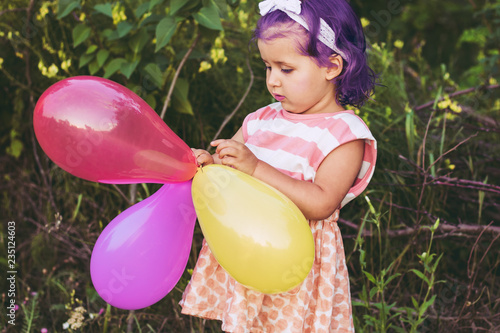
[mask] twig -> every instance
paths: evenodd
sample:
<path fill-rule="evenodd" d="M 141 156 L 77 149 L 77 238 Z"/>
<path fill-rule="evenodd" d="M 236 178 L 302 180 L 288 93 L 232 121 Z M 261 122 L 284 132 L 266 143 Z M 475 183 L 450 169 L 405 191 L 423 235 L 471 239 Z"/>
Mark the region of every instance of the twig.
<path fill-rule="evenodd" d="M 447 151 L 441 155 L 427 168 L 427 172 L 440 160 L 445 156 L 451 152 L 455 150 L 460 146 L 478 135 L 478 133 L 476 133 L 463 140 L 457 144 L 452 148 Z"/>
<path fill-rule="evenodd" d="M 27 11 L 29 9 L 27 8 L 10 8 L 12 9 L 7 9 L 0 11 L 0 16 L 1 16 L 6 13 L 11 12 L 23 11 Z"/>
<path fill-rule="evenodd" d="M 472 258 L 473 254 L 477 248 L 479 241 L 486 230 L 492 226 L 493 222 L 492 220 L 489 225 L 480 233 L 475 242 L 471 250 L 467 264 L 467 275 L 471 280 L 469 284 L 465 301 L 463 306 L 459 314 L 459 318 L 465 310 L 468 305 L 470 296 L 471 296 L 472 290 L 478 274 L 480 270 L 474 270 L 472 273 L 470 265 Z M 494 242 L 500 237 L 500 233 L 491 241 L 489 245 L 484 254 L 477 265 L 481 265 L 486 255 L 489 251 Z"/>
<path fill-rule="evenodd" d="M 237 105 L 233 111 L 227 116 L 225 118 L 223 122 L 219 128 L 212 141 L 218 138 L 223 129 L 236 113 L 244 102 L 250 91 L 254 81 L 254 74 L 251 68 L 250 63 L 248 56 L 247 55 L 246 61 L 247 67 L 249 71 L 250 75 L 250 80 L 247 88 L 245 92 Z M 208 151 L 209 147 L 207 147 Z"/>
<path fill-rule="evenodd" d="M 170 101 L 178 78 L 181 70 L 196 45 L 200 37 L 200 33 L 198 32 L 190 47 L 182 59 L 175 73 L 171 84 L 161 112 L 160 117 L 163 119 L 166 113 L 167 108 Z"/>
<path fill-rule="evenodd" d="M 479 225 L 459 224 L 457 225 L 441 223 L 440 224 L 437 230 L 451 236 L 463 236 L 462 232 L 469 236 L 473 233 L 476 234 L 482 234 L 487 232 L 492 234 L 496 234 L 495 239 L 500 237 L 500 227 L 489 225 Z M 388 237 L 397 237 L 410 236 L 418 230 L 424 231 L 428 229 L 417 226 L 414 227 L 408 227 L 396 230 L 387 230 L 383 233 Z M 341 218 L 337 221 L 343 225 L 355 230 L 359 230 L 359 224 Z M 373 237 L 376 235 L 368 229 L 363 229 L 361 236 L 364 237 Z M 349 238 L 348 235 L 344 235 L 345 238 Z"/>
<path fill-rule="evenodd" d="M 128 204 L 131 205 L 133 204 L 133 201 L 130 200 L 116 184 L 112 184 L 112 185 L 117 191 L 120 195 L 121 196 L 125 199 Z"/>

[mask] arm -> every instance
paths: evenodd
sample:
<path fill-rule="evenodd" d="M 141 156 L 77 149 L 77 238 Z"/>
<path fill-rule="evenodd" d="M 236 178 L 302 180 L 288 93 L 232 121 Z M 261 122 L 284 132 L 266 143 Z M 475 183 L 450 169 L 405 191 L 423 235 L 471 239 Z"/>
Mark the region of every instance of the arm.
<path fill-rule="evenodd" d="M 219 158 L 221 164 L 228 165 L 253 176 L 276 188 L 293 201 L 308 219 L 313 219 L 317 220 L 329 217 L 338 207 L 352 185 L 361 167 L 364 151 L 364 140 L 356 140 L 340 146 L 330 153 L 323 161 L 317 171 L 314 183 L 294 179 L 284 174 L 270 165 L 256 158 L 254 154 L 243 144 L 243 136 L 240 129 L 231 140 L 217 140 L 210 144 L 217 147 L 216 154 Z"/>

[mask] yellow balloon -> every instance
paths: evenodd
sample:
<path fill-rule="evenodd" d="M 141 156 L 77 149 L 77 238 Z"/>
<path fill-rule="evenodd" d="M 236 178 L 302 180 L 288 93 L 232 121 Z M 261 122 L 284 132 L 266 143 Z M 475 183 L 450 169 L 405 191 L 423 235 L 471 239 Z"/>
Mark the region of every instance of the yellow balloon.
<path fill-rule="evenodd" d="M 194 205 L 203 234 L 213 254 L 219 263 L 236 281 L 249 288 L 268 294 L 282 293 L 290 290 L 299 285 L 309 273 L 314 260 L 314 241 L 307 221 L 302 213 L 292 201 L 276 189 L 249 175 L 227 166 L 213 164 L 199 169 L 195 175 L 192 184 L 192 193 Z"/>

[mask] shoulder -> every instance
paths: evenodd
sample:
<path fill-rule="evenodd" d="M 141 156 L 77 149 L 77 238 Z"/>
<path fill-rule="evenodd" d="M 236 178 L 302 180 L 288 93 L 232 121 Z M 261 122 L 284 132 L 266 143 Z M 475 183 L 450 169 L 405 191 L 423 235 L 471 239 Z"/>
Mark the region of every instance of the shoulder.
<path fill-rule="evenodd" d="M 339 141 L 349 141 L 359 139 L 364 139 L 372 141 L 376 141 L 370 130 L 364 121 L 360 117 L 356 115 L 351 111 L 347 111 L 343 112 L 340 112 L 327 117 L 328 121 L 326 122 L 329 130 L 333 132 Z"/>

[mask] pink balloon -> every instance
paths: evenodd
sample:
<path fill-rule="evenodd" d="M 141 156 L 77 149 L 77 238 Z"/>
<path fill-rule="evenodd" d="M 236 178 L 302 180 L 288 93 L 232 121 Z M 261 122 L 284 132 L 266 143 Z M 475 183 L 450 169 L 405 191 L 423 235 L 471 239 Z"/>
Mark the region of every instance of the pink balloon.
<path fill-rule="evenodd" d="M 196 160 L 190 148 L 173 132 L 147 103 L 127 88 L 107 79 L 89 76 L 78 76 L 61 80 L 50 87 L 42 94 L 35 107 L 33 120 L 36 137 L 43 150 L 53 161 L 63 169 L 78 177 L 95 182 L 120 184 L 127 183 L 148 183 L 183 182 L 193 178 L 197 167 Z"/>
<path fill-rule="evenodd" d="M 92 281 L 97 292 L 108 303 L 118 308 L 131 310 L 147 307 L 162 299 L 177 283 L 184 271 L 189 257 L 196 218 L 191 195 L 191 181 L 186 182 L 166 184 L 150 197 L 132 206 L 119 215 L 108 224 L 99 237 L 92 252 L 90 267 Z"/>

